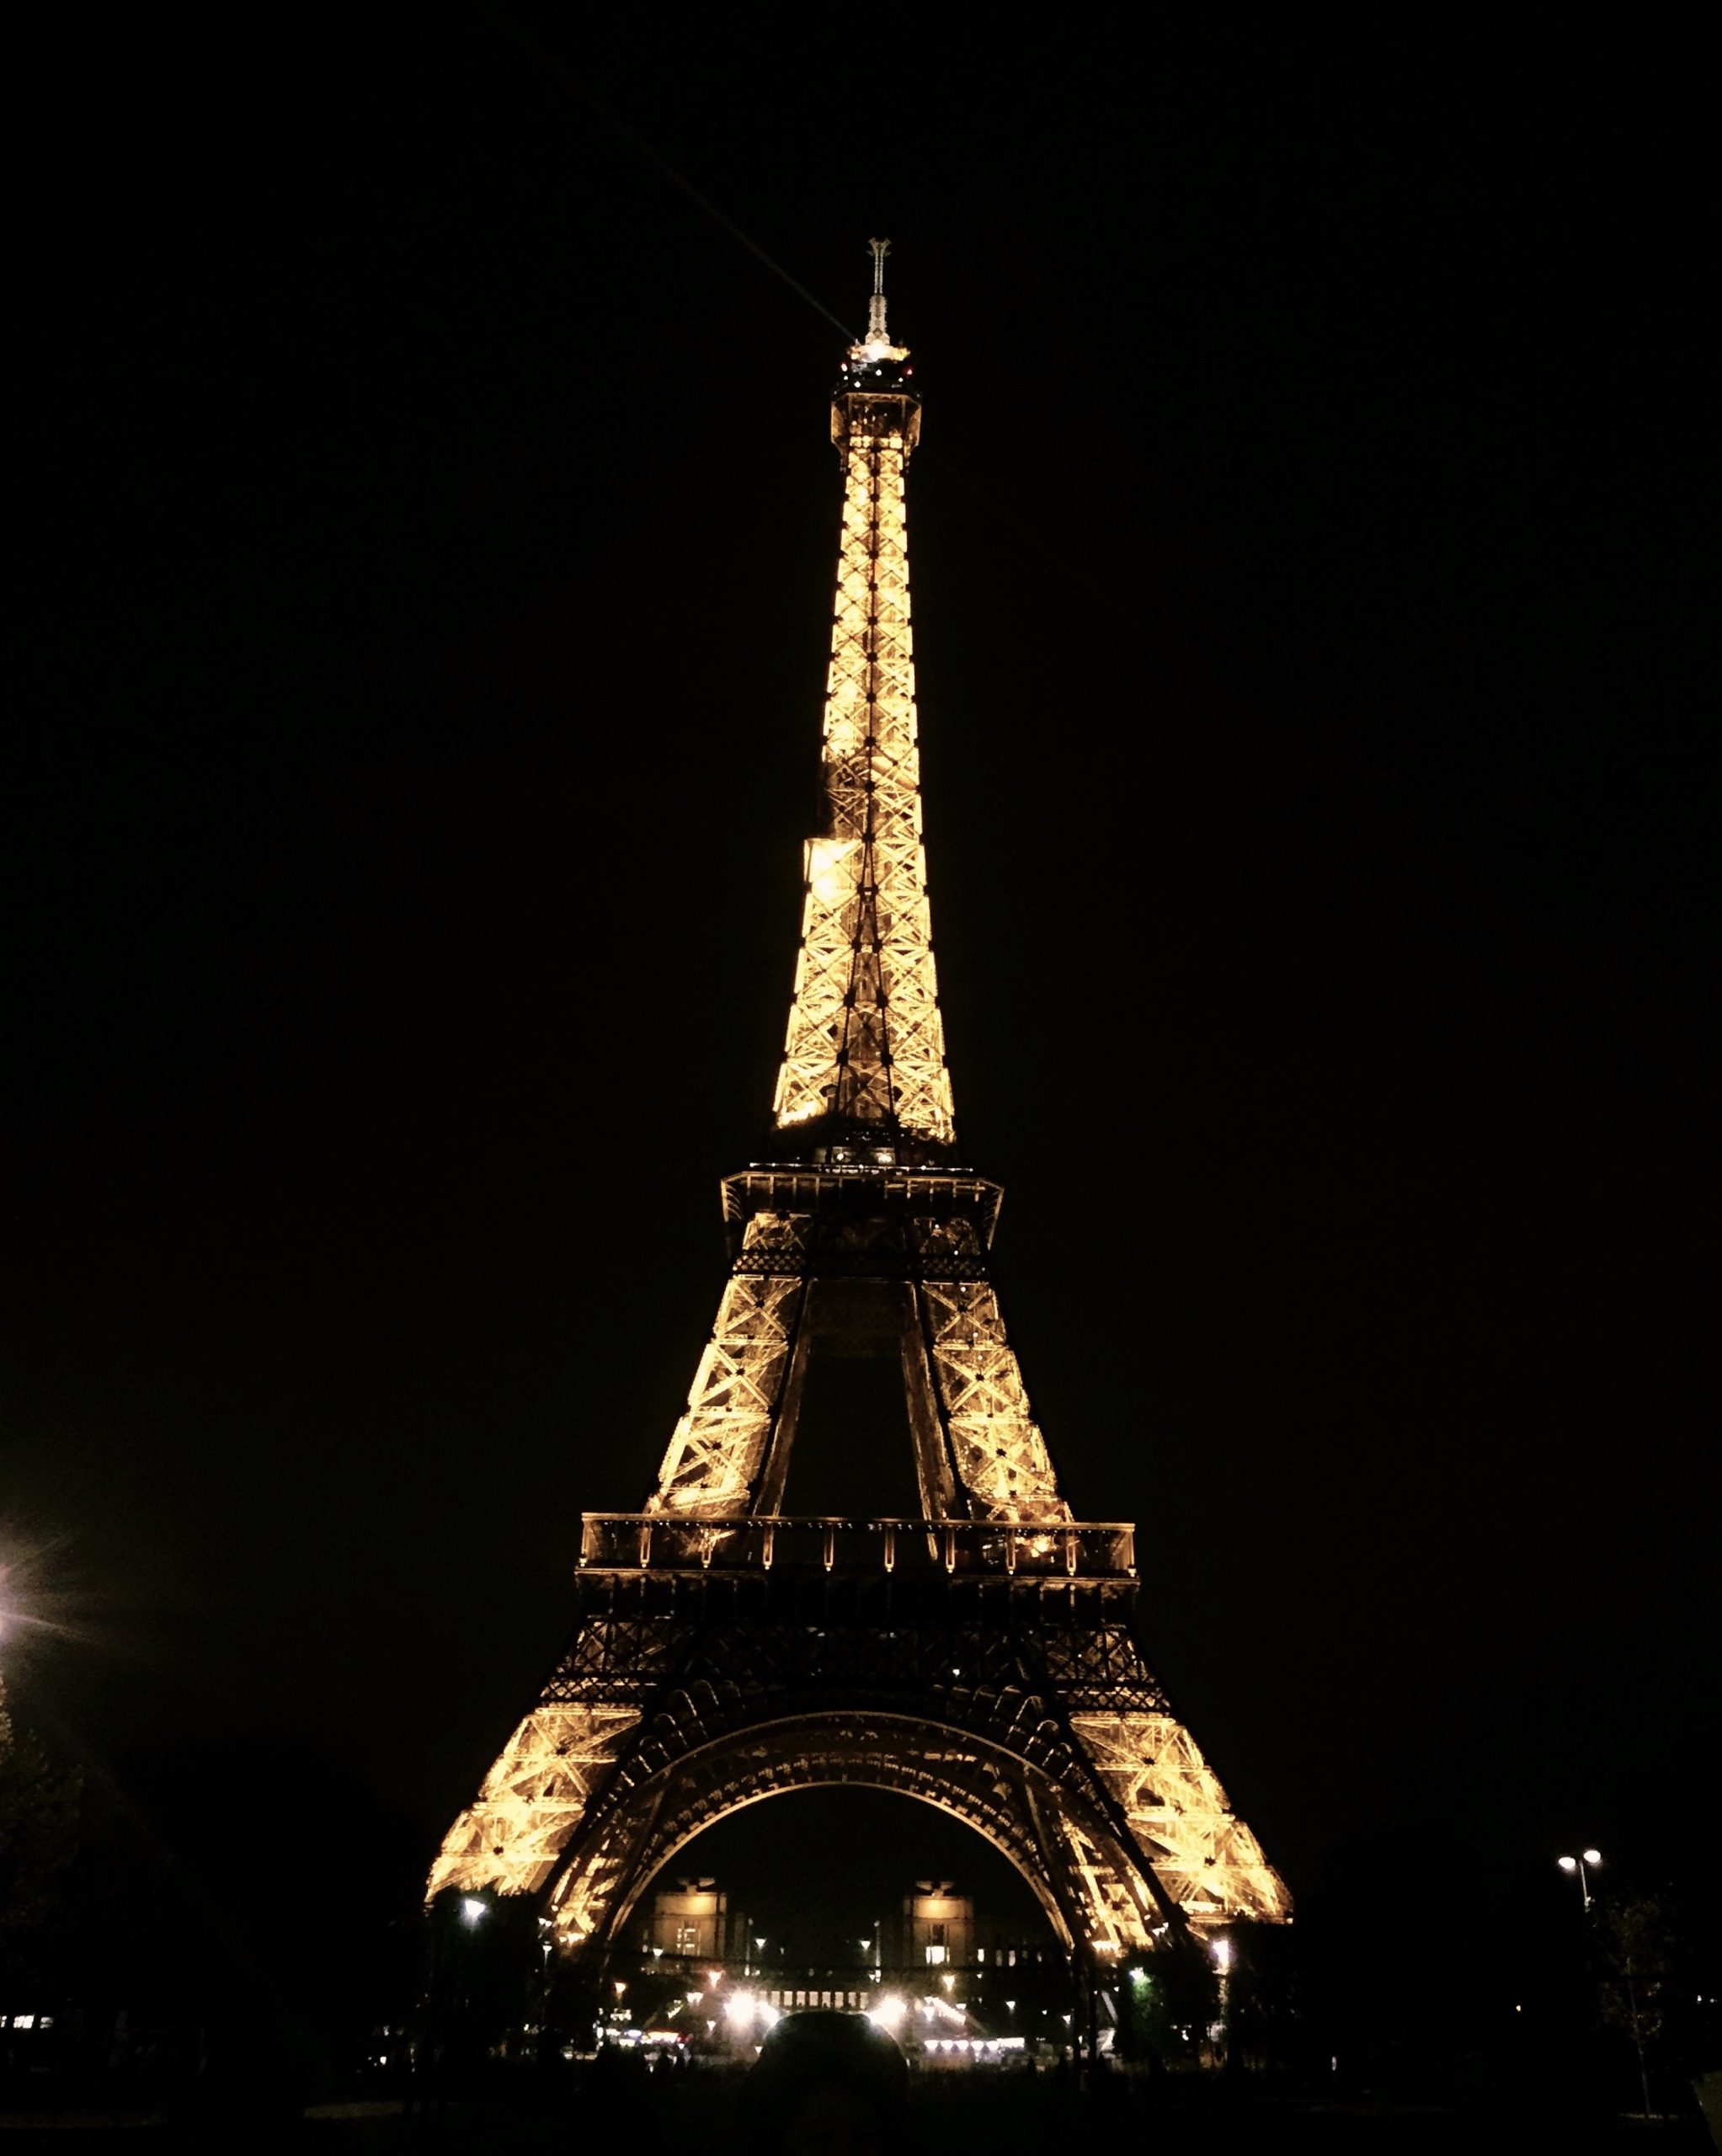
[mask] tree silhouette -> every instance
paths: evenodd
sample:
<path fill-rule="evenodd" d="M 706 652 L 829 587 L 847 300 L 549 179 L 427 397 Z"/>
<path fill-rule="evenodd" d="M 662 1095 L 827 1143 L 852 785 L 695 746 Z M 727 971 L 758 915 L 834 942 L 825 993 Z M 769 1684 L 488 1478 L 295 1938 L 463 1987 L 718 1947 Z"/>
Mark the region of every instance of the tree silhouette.
<path fill-rule="evenodd" d="M 35 1733 L 17 1732 L 7 1705 L 3 1682 L 0 1682 L 0 1976 L 16 1977 L 38 1975 L 37 1948 L 58 1905 L 63 1877 L 77 1854 L 81 1781 L 77 1769 L 56 1768 Z"/>
<path fill-rule="evenodd" d="M 1623 1893 L 1609 1896 L 1597 1909 L 1596 1931 L 1601 1965 L 1598 1991 L 1600 2011 L 1606 2024 L 1625 2031 L 1634 2047 L 1645 2116 L 1650 2115 L 1647 2052 L 1663 2030 L 1674 1955 L 1673 1932 L 1665 1904 L 1656 1897 Z"/>

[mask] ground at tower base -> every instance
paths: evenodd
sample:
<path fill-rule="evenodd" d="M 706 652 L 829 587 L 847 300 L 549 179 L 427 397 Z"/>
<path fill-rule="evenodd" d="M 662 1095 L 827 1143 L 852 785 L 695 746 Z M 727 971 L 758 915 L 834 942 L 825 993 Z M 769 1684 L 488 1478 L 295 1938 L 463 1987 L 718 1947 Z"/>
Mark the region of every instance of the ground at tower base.
<path fill-rule="evenodd" d="M 1224 1953 L 1157 1969 L 1133 1958 L 1094 2002 L 1091 2045 L 1067 1960 L 1017 1876 L 964 1826 L 907 1801 L 856 1791 L 811 1792 L 749 1807 L 701 1838 L 659 1876 L 612 1954 L 600 1990 L 569 1964 L 548 1993 L 530 1974 L 536 1913 L 529 1900 L 446 1894 L 426 1913 L 416 1903 L 417 1844 L 356 1810 L 343 1823 L 353 1870 L 332 1887 L 280 1863 L 285 1834 L 259 1831 L 240 1862 L 187 1815 L 150 1836 L 97 1788 L 78 1803 L 81 1855 L 66 1873 L 51 1937 L 0 1967 L 0 2145 L 305 2151 L 625 2149 L 759 2156 L 745 2105 L 750 2062 L 772 2025 L 847 2004 L 879 2015 L 907 2056 L 909 2156 L 1038 2149 L 1056 2138 L 1104 2137 L 1122 2149 L 1706 2148 L 1695 2083 L 1717 2058 L 1716 1931 L 1703 1874 L 1674 1876 L 1623 1834 L 1607 1843 L 1587 1908 L 1575 1877 L 1536 1852 L 1494 1881 L 1487 1927 L 1476 1926 L 1466 1852 L 1424 1837 L 1423 1903 L 1408 1909 L 1399 1893 L 1406 1833 L 1354 1837 L 1307 1883 L 1294 1924 L 1229 1927 Z M 240 1753 L 224 1764 L 237 1785 L 259 1788 L 259 1828 L 276 1825 L 270 1801 L 301 1806 L 314 1784 L 288 1780 L 283 1756 Z M 1655 1946 L 1641 2073 L 1631 2039 L 1623 1944 Z M 187 1763 L 174 1756 L 162 1769 L 178 1787 Z"/>
<path fill-rule="evenodd" d="M 1418 2156 L 1497 2150 L 1707 2152 L 1716 2146 L 1695 2104 L 1647 2120 L 1562 2102 L 1527 2105 L 1479 2088 L 1463 2101 L 1419 2101 L 1356 2092 L 1302 2097 L 1271 2084 L 1108 2070 L 1080 2084 L 1067 2068 L 923 2073 L 913 2078 L 888 2142 L 866 2132 L 823 2140 L 761 2137 L 758 2099 L 744 2067 L 662 2068 L 610 2052 L 536 2083 L 488 2088 L 469 2080 L 413 2097 L 335 2096 L 295 2111 L 262 2097 L 239 2108 L 211 2104 L 130 2111 L 99 2103 L 51 2115 L 39 2109 L 0 2112 L 0 2148 L 163 2150 L 186 2155 L 382 2156 L 395 2150 L 433 2149 L 469 2156 L 530 2148 L 536 2152 L 631 2151 L 647 2156 L 696 2148 L 706 2156 L 1029 2156 L 1045 2149 L 1102 2145 L 1124 2156 L 1163 2152 L 1292 2152 L 1299 2156 Z"/>
<path fill-rule="evenodd" d="M 413 1946 L 413 1972 L 384 2020 L 360 2025 L 360 1997 L 339 1998 L 359 1940 L 332 1940 L 317 2016 L 315 1951 L 285 1949 L 269 1976 L 225 1965 L 216 1941 L 129 2010 L 104 2011 L 93 1983 L 51 2016 L 10 2015 L 0 2046 L 0 2146 L 378 2154 L 395 2149 L 699 2151 L 713 2156 L 867 2156 L 887 2147 L 910 2156 L 967 2156 L 1101 2142 L 1122 2152 L 1196 2151 L 1702 2150 L 1711 2148 L 1695 2077 L 1705 2023 L 1666 1993 L 1644 2081 L 1575 1908 L 1531 1891 L 1510 1907 L 1517 1967 L 1458 1935 L 1350 1920 L 1358 1897 L 1314 1896 L 1298 1927 L 1234 1928 L 1224 1970 L 1128 1971 L 1101 2009 L 1100 2047 L 1070 2041 L 1080 2009 L 1063 1957 L 1038 1949 L 936 1877 L 913 1882 L 900 1915 L 856 1941 L 849 1964 L 773 1961 L 773 1942 L 726 1915 L 717 1881 L 698 1877 L 668 1886 L 600 1990 L 522 1993 L 518 1935 L 530 1909 L 445 1897 Z M 903 2104 L 883 2139 L 862 2123 L 836 2138 L 780 2134 L 762 2111 L 760 2057 L 786 2031 L 837 2020 L 903 2058 Z M 694 1951 L 652 1951 L 680 1931 Z M 203 1993 L 195 2023 L 182 2004 Z"/>

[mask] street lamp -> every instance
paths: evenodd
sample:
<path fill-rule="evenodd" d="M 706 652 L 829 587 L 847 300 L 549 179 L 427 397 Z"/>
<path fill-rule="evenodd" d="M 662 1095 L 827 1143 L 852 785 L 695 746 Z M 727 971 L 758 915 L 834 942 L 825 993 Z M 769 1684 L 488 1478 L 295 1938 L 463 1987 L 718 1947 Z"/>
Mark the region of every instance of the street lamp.
<path fill-rule="evenodd" d="M 1581 1887 L 1582 1908 L 1587 1913 L 1591 1904 L 1591 1895 L 1588 1880 L 1590 1871 L 1602 1867 L 1602 1860 L 1599 1850 L 1588 1847 L 1576 1856 L 1563 1854 L 1558 1860 L 1559 1868 L 1566 1874 L 1575 1876 Z"/>
<path fill-rule="evenodd" d="M 1213 2034 L 1223 2059 L 1226 2059 L 1229 2045 L 1229 1991 L 1234 1958 L 1233 1941 L 1223 1934 L 1211 1942 L 1211 1953 L 1218 1977 L 1218 2018 Z"/>

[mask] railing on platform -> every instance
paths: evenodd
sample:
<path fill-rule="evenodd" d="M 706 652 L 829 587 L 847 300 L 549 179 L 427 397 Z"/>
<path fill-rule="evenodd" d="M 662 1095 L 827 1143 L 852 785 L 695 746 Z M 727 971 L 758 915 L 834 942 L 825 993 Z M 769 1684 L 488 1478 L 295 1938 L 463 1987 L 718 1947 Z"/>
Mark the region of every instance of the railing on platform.
<path fill-rule="evenodd" d="M 586 1513 L 583 1515 L 581 1569 L 620 1572 L 768 1572 L 780 1567 L 807 1571 L 1093 1578 L 1134 1577 L 1133 1524 L 1126 1523 L 1027 1522 L 1011 1524 L 974 1520 L 763 1516 L 699 1520 L 668 1514 Z"/>

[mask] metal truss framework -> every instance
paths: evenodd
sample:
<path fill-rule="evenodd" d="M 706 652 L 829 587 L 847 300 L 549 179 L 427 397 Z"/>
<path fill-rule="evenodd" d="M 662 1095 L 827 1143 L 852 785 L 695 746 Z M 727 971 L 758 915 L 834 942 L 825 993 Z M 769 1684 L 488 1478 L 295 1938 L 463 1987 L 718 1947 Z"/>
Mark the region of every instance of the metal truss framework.
<path fill-rule="evenodd" d="M 919 429 L 919 402 L 907 387 L 906 350 L 881 342 L 852 347 L 833 421 L 845 461 L 845 486 L 823 740 L 824 830 L 807 843 L 802 942 L 774 1114 L 784 1131 L 822 1118 L 873 1129 L 879 1134 L 948 1145 L 953 1134 L 952 1097 L 937 995 L 922 833 L 904 499 L 904 469 Z"/>
<path fill-rule="evenodd" d="M 758 1170 L 728 1179 L 724 1190 L 736 1250 L 732 1271 L 684 1413 L 673 1433 L 648 1508 L 701 1518 L 779 1508 L 808 1358 L 819 1329 L 838 1327 L 867 1283 L 873 1322 L 894 1333 L 907 1388 L 925 1512 L 1004 1520 L 1069 1518 L 987 1269 L 987 1247 L 1000 1197 L 996 1187 L 966 1172 L 829 1162 L 816 1170 Z"/>
<path fill-rule="evenodd" d="M 1154 1949 L 1175 1924 L 1199 1933 L 1240 1913 L 1272 1921 L 1290 1913 L 1286 1891 L 1145 1667 L 1128 1627 L 1133 1578 L 1016 1577 L 931 1566 L 896 1579 L 882 1572 L 701 1563 L 690 1540 L 637 1566 L 588 1566 L 582 1577 L 588 1614 L 568 1653 L 443 1848 L 429 1888 L 541 1893 L 558 1938 L 569 1947 L 608 1945 L 652 1877 L 692 1836 L 732 1810 L 797 1788 L 847 1782 L 914 1796 L 965 1820 L 1015 1864 L 1036 1892 L 1063 1941 L 1104 1959 Z M 898 1523 L 907 1538 L 927 1524 Z"/>
<path fill-rule="evenodd" d="M 1129 1528 L 1073 1521 L 1031 1406 L 988 1270 L 1000 1187 L 951 1162 L 952 1104 L 935 985 L 920 826 L 902 478 L 920 415 L 902 348 L 889 344 L 877 274 L 868 340 L 851 348 L 833 410 L 846 484 L 824 755 L 828 830 L 809 845 L 801 960 L 775 1112 L 784 1157 L 752 1166 L 722 1185 L 732 1262 L 714 1329 L 643 1513 L 585 1516 L 574 1641 L 442 1846 L 428 1889 L 533 1895 L 564 1946 L 603 1951 L 656 1871 L 701 1828 L 743 1805 L 822 1782 L 867 1785 L 936 1805 L 972 1824 L 1023 1872 L 1066 1946 L 1099 1962 L 1202 1934 L 1230 1918 L 1288 1919 L 1288 1894 L 1146 1667 L 1130 1630 L 1138 1581 Z M 795 1519 L 781 1509 L 809 1358 L 834 1341 L 900 1359 L 922 1511 L 915 1520 Z"/>

